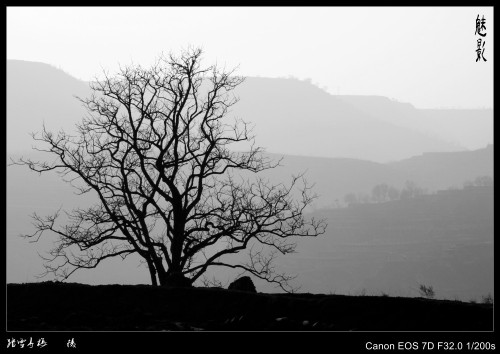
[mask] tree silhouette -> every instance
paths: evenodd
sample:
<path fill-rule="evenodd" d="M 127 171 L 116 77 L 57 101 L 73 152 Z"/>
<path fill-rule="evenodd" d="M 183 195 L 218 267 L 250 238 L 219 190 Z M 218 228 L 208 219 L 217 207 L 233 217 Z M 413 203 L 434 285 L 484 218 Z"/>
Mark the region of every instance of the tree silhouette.
<path fill-rule="evenodd" d="M 289 281 L 294 277 L 276 271 L 273 262 L 278 253 L 285 254 L 295 251 L 291 236 L 316 236 L 324 233 L 326 226 L 324 220 L 306 219 L 302 213 L 313 199 L 309 186 L 302 176 L 292 176 L 290 185 L 272 184 L 258 176 L 259 172 L 280 166 L 262 154 L 262 149 L 255 146 L 248 123 L 240 120 L 227 121 L 229 110 L 237 101 L 232 92 L 244 79 L 216 66 L 201 68 L 201 49 L 188 49 L 179 56 L 163 54 L 149 70 L 138 66 L 122 67 L 116 76 L 105 75 L 104 79 L 91 82 L 92 96 L 80 100 L 88 113 L 77 126 L 77 134 L 73 136 L 62 131 L 56 134 L 43 129 L 40 137 L 33 133 L 33 138 L 46 144 L 49 148 L 39 149 L 57 157 L 53 163 L 39 162 L 22 158 L 13 162 L 38 172 L 57 171 L 65 181 L 73 184 L 81 194 L 94 193 L 99 202 L 89 208 L 66 211 L 67 221 L 60 225 L 56 222 L 60 212 L 44 217 L 33 214 L 36 233 L 24 236 L 37 240 L 47 230 L 60 236 L 45 263 L 46 272 L 64 280 L 80 268 L 94 268 L 106 258 L 138 254 L 147 264 L 153 285 L 189 286 L 204 274 L 209 267 L 231 267 L 276 284 L 286 291 L 292 291 Z M 234 259 L 231 255 L 248 250 L 248 261 Z M 238 143 L 245 143 L 245 152 L 236 152 L 232 147 Z M 299 198 L 292 197 L 295 190 L 300 190 Z"/>
<path fill-rule="evenodd" d="M 387 184 L 383 183 L 375 186 L 372 190 L 372 197 L 374 201 L 378 203 L 386 201 L 388 197 L 389 187 Z"/>
<path fill-rule="evenodd" d="M 388 198 L 392 201 L 396 200 L 400 198 L 400 191 L 396 188 L 392 186 L 390 186 L 387 193 Z"/>
<path fill-rule="evenodd" d="M 402 200 L 406 200 L 418 197 L 424 194 L 424 190 L 417 185 L 414 181 L 408 180 L 405 183 L 405 185 L 400 194 L 400 199 Z"/>
<path fill-rule="evenodd" d="M 349 193 L 344 196 L 344 200 L 345 202 L 348 206 L 356 204 L 358 201 L 357 197 L 355 193 Z"/>
<path fill-rule="evenodd" d="M 476 177 L 473 184 L 476 186 L 488 186 L 490 187 L 494 185 L 493 178 L 490 176 L 479 176 L 477 177 Z"/>

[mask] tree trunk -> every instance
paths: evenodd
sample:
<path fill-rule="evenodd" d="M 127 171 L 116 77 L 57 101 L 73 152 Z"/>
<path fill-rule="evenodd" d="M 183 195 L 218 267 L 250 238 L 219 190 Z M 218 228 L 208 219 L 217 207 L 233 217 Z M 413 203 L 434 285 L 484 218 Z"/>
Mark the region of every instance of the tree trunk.
<path fill-rule="evenodd" d="M 192 280 L 186 277 L 180 272 L 176 272 L 169 270 L 166 274 L 162 281 L 161 285 L 167 287 L 192 287 Z"/>
<path fill-rule="evenodd" d="M 167 276 L 167 273 L 163 267 L 157 270 L 157 271 L 159 282 L 161 286 L 165 285 L 166 280 Z"/>
<path fill-rule="evenodd" d="M 172 287 L 192 287 L 192 280 L 185 277 L 182 273 L 182 251 L 184 239 L 184 231 L 185 221 L 182 215 L 180 208 L 173 214 L 175 215 L 174 230 L 174 235 L 170 249 L 171 253 L 171 259 L 172 261 L 166 274 L 166 276 L 162 285 Z"/>
<path fill-rule="evenodd" d="M 156 275 L 157 273 L 153 263 L 151 260 L 148 260 L 147 263 L 148 263 L 148 267 L 150 274 L 151 278 L 152 286 L 158 286 L 158 283 Z"/>

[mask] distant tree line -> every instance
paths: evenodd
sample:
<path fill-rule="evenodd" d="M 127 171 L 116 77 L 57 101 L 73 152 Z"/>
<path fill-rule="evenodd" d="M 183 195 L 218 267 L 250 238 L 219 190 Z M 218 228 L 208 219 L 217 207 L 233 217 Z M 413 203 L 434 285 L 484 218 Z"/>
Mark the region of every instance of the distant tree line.
<path fill-rule="evenodd" d="M 464 182 L 464 187 L 493 187 L 494 184 L 493 177 L 489 176 L 477 176 L 473 181 L 469 180 L 468 180 Z"/>
<path fill-rule="evenodd" d="M 408 180 L 402 189 L 399 189 L 386 183 L 377 184 L 372 189 L 371 194 L 367 193 L 349 193 L 345 195 L 344 202 L 348 205 L 356 204 L 379 203 L 397 200 L 408 200 L 422 195 L 427 193 L 428 191 L 418 186 L 416 182 Z"/>
<path fill-rule="evenodd" d="M 420 187 L 414 181 L 408 180 L 402 189 L 399 189 L 386 183 L 377 184 L 372 189 L 371 193 L 347 193 L 344 197 L 345 204 L 350 205 L 358 204 L 379 203 L 398 200 L 409 200 L 424 195 L 429 194 L 428 190 Z M 468 180 L 463 184 L 464 188 L 477 187 L 492 187 L 494 184 L 492 176 L 479 176 L 472 180 Z M 449 188 L 452 189 L 459 189 L 457 188 Z"/>

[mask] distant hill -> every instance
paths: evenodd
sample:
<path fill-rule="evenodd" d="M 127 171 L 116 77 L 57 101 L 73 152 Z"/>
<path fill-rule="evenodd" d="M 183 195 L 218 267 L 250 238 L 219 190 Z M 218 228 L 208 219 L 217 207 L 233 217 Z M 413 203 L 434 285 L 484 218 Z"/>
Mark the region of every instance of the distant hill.
<path fill-rule="evenodd" d="M 435 191 L 452 187 L 462 187 L 465 181 L 474 179 L 479 176 L 493 176 L 493 144 L 485 148 L 472 151 L 466 151 L 442 153 L 428 153 L 392 163 L 385 164 L 355 159 L 339 158 L 318 158 L 284 155 L 283 166 L 270 171 L 266 171 L 263 175 L 267 176 L 273 181 L 288 181 L 291 175 L 306 171 L 305 177 L 309 183 L 314 183 L 314 192 L 319 195 L 315 207 L 334 206 L 337 199 L 341 204 L 346 193 L 370 193 L 375 185 L 385 183 L 401 190 L 407 180 L 413 181 L 419 186 L 430 191 Z M 269 154 L 276 160 L 281 156 L 276 154 Z"/>
<path fill-rule="evenodd" d="M 409 103 L 400 102 L 381 96 L 345 95 L 334 96 L 366 114 L 380 120 L 397 126 L 411 129 L 457 145 L 472 150 L 484 147 L 488 143 L 493 143 L 493 109 L 417 109 Z"/>
<path fill-rule="evenodd" d="M 398 160 L 430 151 L 451 151 L 464 150 L 459 145 L 448 143 L 437 138 L 382 120 L 373 111 L 369 114 L 363 109 L 331 95 L 308 82 L 294 79 L 277 79 L 249 77 L 235 92 L 240 98 L 240 102 L 232 108 L 231 115 L 254 123 L 257 143 L 266 148 L 268 152 L 295 155 L 352 158 L 382 162 Z M 40 131 L 43 121 L 51 131 L 61 128 L 71 131 L 75 123 L 79 121 L 85 112 L 73 95 L 87 97 L 90 93 L 88 83 L 76 79 L 56 68 L 47 64 L 15 60 L 7 60 L 7 120 L 8 138 L 7 147 L 10 152 L 28 150 L 33 143 L 29 135 L 30 131 Z M 399 107 L 397 103 L 389 102 L 393 107 Z M 399 111 L 393 109 L 395 115 Z"/>
<path fill-rule="evenodd" d="M 302 238 L 298 240 L 297 253 L 279 259 L 280 270 L 299 275 L 296 282 L 303 286 L 302 291 L 326 292 L 330 291 L 358 293 L 364 289 L 366 293 L 375 295 L 385 292 L 393 295 L 414 296 L 418 294 L 418 286 L 422 284 L 433 287 L 439 298 L 479 299 L 494 291 L 494 255 L 493 248 L 494 236 L 493 187 L 479 187 L 425 196 L 412 200 L 360 205 L 348 208 L 319 210 L 309 215 L 318 218 L 327 218 L 328 228 L 324 235 L 314 238 Z"/>
<path fill-rule="evenodd" d="M 44 122 L 48 129 L 56 131 L 62 128 L 68 131 L 73 130 L 75 124 L 83 117 L 84 111 L 74 94 L 85 98 L 89 93 L 88 83 L 81 81 L 50 65 L 42 63 L 17 60 L 7 60 L 7 151 L 12 152 L 30 150 L 34 142 L 30 135 L 31 132 L 40 132 Z"/>
<path fill-rule="evenodd" d="M 235 91 L 241 99 L 233 110 L 234 114 L 255 124 L 256 141 L 270 152 L 306 156 L 336 157 L 351 158 L 382 162 L 397 160 L 430 151 L 456 151 L 465 149 L 457 144 L 452 144 L 426 134 L 382 120 L 377 116 L 326 92 L 310 83 L 294 79 L 275 79 L 250 77 Z M 389 103 L 397 106 L 397 103 Z M 395 109 L 394 114 L 399 113 Z"/>
<path fill-rule="evenodd" d="M 393 243 L 397 244 L 445 241 L 457 241 L 464 240 L 478 242 L 493 242 L 493 204 L 494 198 L 493 187 L 470 187 L 456 190 L 441 190 L 436 193 L 421 196 L 413 199 L 392 201 L 381 203 L 357 204 L 344 208 L 322 209 L 312 213 L 317 218 L 329 218 L 332 236 L 326 243 L 331 242 L 332 246 L 335 242 L 350 243 L 371 243 L 386 244 Z M 345 235 L 336 231 L 353 222 L 365 224 L 366 230 L 350 235 Z M 445 223 L 453 223 L 455 228 L 447 230 Z M 459 228 L 468 231 L 460 233 Z M 320 247 L 326 251 L 329 247 Z M 418 228 L 422 228 L 419 232 L 415 232 Z M 476 232 L 469 232 L 476 228 Z M 445 232 L 434 232 L 440 230 Z"/>
<path fill-rule="evenodd" d="M 488 176 L 493 177 L 493 145 L 489 147 L 472 151 L 445 153 L 429 153 L 392 163 L 385 164 L 355 159 L 310 157 L 287 155 L 267 154 L 272 160 L 277 161 L 282 157 L 281 166 L 258 174 L 273 183 L 290 183 L 292 175 L 303 174 L 309 184 L 314 184 L 313 192 L 319 196 L 314 204 L 315 208 L 331 207 L 344 203 L 344 198 L 347 193 L 371 193 L 374 186 L 383 183 L 402 189 L 407 180 L 413 181 L 420 187 L 432 191 L 454 187 L 462 187 L 465 181 L 474 179 L 479 176 Z M 30 173 L 24 168 L 17 166 L 7 168 L 7 181 L 9 188 L 8 199 L 9 203 L 26 205 L 47 204 L 45 197 L 36 192 L 40 184 L 45 185 L 44 191 L 68 189 L 68 194 L 60 193 L 59 196 L 65 200 L 81 200 L 81 197 L 76 198 L 70 191 L 69 185 L 62 183 L 59 177 L 53 173 L 39 176 L 35 173 Z M 28 154 L 35 159 L 41 160 L 53 157 L 44 153 L 33 153 Z M 15 159 L 19 154 L 10 155 Z"/>
<path fill-rule="evenodd" d="M 484 140 L 493 143 L 494 139 L 494 120 L 493 109 L 422 109 L 423 117 L 418 123 L 425 129 L 439 129 L 446 132 L 446 137 L 450 140 L 459 141 L 467 148 L 472 150 L 484 146 Z"/>
<path fill-rule="evenodd" d="M 281 166 L 272 170 L 264 171 L 262 175 L 268 177 L 273 183 L 285 182 L 289 182 L 292 174 L 293 176 L 305 171 L 305 178 L 309 184 L 314 184 L 313 192 L 319 196 L 313 205 L 318 208 L 329 206 L 334 206 L 338 201 L 342 202 L 345 195 L 350 192 L 370 192 L 374 185 L 381 183 L 387 183 L 391 185 L 402 185 L 404 182 L 404 175 L 395 169 L 385 164 L 377 163 L 363 160 L 344 158 L 329 158 L 309 157 L 286 155 L 269 154 L 275 161 L 282 157 Z"/>
<path fill-rule="evenodd" d="M 429 189 L 436 190 L 453 186 L 457 187 L 461 187 L 466 180 L 472 180 L 478 176 L 493 176 L 494 149 L 492 144 L 487 147 L 472 151 L 452 152 L 454 153 L 441 152 L 427 153 L 407 159 L 388 164 L 388 166 L 403 174 L 404 178 L 413 180 Z"/>

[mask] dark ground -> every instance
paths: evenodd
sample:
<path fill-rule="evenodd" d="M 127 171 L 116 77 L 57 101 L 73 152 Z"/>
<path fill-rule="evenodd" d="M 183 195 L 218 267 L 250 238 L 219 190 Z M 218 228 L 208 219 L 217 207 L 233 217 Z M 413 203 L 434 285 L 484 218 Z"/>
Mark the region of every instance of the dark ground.
<path fill-rule="evenodd" d="M 188 289 L 152 287 L 145 285 L 104 285 L 94 286 L 72 283 L 45 283 L 7 284 L 7 331 L 192 331 L 197 330 L 220 331 L 392 331 L 493 331 L 493 304 L 475 304 L 456 301 L 380 296 L 357 296 L 302 294 L 255 294 L 215 288 L 192 288 Z"/>

